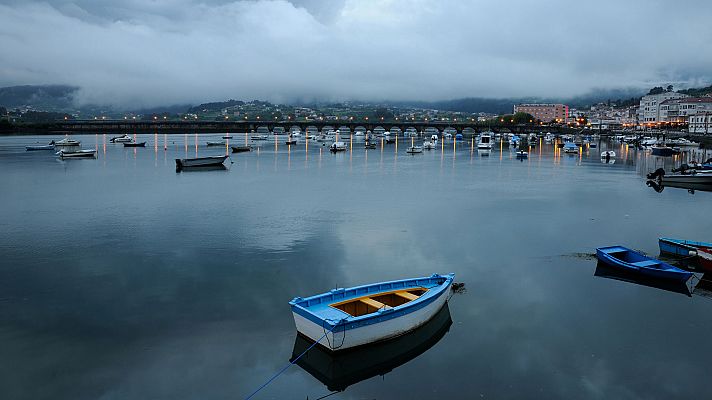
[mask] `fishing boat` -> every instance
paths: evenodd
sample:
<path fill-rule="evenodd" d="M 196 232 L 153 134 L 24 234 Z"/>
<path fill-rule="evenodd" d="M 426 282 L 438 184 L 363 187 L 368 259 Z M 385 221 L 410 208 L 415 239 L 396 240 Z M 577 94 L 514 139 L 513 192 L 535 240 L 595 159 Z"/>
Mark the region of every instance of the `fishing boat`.
<path fill-rule="evenodd" d="M 285 144 L 288 145 L 295 145 L 297 144 L 297 140 L 295 139 L 289 139 L 285 141 Z"/>
<path fill-rule="evenodd" d="M 295 341 L 290 361 L 295 363 L 326 386 L 329 391 L 342 391 L 354 384 L 378 376 L 382 376 L 407 363 L 424 353 L 437 344 L 448 332 L 452 324 L 452 319 L 447 302 L 431 320 L 415 330 L 394 339 L 362 347 L 357 351 L 338 352 L 334 353 L 319 346 L 311 348 L 313 341 L 301 335 L 297 335 Z M 307 353 L 300 357 L 308 349 Z"/>
<path fill-rule="evenodd" d="M 529 158 L 528 157 L 528 152 L 523 150 L 520 150 L 516 152 L 516 158 L 521 160 Z"/>
<path fill-rule="evenodd" d="M 600 153 L 600 156 L 602 159 L 607 158 L 615 158 L 616 156 L 616 155 L 615 151 L 605 151 Z"/>
<path fill-rule="evenodd" d="M 145 141 L 143 142 L 124 142 L 123 145 L 125 147 L 145 147 L 146 143 Z"/>
<path fill-rule="evenodd" d="M 680 257 L 687 259 L 692 258 L 693 263 L 687 263 L 708 272 L 712 272 L 712 243 L 686 240 L 662 237 L 659 240 L 660 253 L 667 256 Z"/>
<path fill-rule="evenodd" d="M 325 293 L 305 298 L 297 297 L 289 302 L 298 332 L 330 351 L 341 351 L 394 338 L 407 333 L 427 323 L 445 304 L 455 274 L 442 275 L 434 274 L 428 277 L 382 282 L 349 288 L 337 288 Z"/>
<path fill-rule="evenodd" d="M 87 149 L 85 150 L 69 151 L 61 150 L 55 154 L 61 159 L 74 158 L 96 158 L 96 149 Z"/>
<path fill-rule="evenodd" d="M 82 143 L 81 142 L 73 139 L 67 138 L 62 139 L 62 140 L 54 142 L 54 146 L 56 147 L 71 146 L 78 146 Z"/>
<path fill-rule="evenodd" d="M 114 137 L 110 139 L 110 142 L 113 143 L 120 143 L 133 142 L 133 139 L 128 134 L 124 134 L 123 136 Z"/>
<path fill-rule="evenodd" d="M 432 141 L 425 141 L 423 144 L 423 148 L 429 150 L 434 149 L 435 147 L 435 143 Z"/>
<path fill-rule="evenodd" d="M 231 146 L 232 152 L 234 153 L 247 152 L 251 151 L 252 147 L 250 146 Z"/>
<path fill-rule="evenodd" d="M 572 142 L 566 142 L 563 147 L 563 151 L 566 153 L 573 154 L 575 154 L 579 152 L 579 148 Z"/>
<path fill-rule="evenodd" d="M 226 146 L 226 142 L 224 141 L 210 141 L 206 142 L 207 147 L 225 146 Z"/>
<path fill-rule="evenodd" d="M 179 170 L 189 167 L 201 167 L 218 166 L 223 165 L 224 161 L 228 158 L 227 154 L 222 156 L 212 156 L 195 158 L 179 159 L 175 159 L 176 163 L 176 169 Z"/>
<path fill-rule="evenodd" d="M 477 148 L 480 149 L 487 150 L 492 149 L 491 134 L 485 132 L 480 135 L 479 143 L 478 141 Z"/>
<path fill-rule="evenodd" d="M 692 273 L 675 267 L 671 265 L 658 260 L 652 259 L 630 249 L 620 246 L 610 246 L 596 249 L 597 258 L 602 262 L 612 267 L 620 268 L 643 275 L 656 278 L 667 279 L 685 282 L 693 275 Z"/>
<path fill-rule="evenodd" d="M 36 145 L 24 146 L 26 147 L 26 151 L 31 151 L 50 150 L 54 150 L 54 146 L 53 144 L 50 144 L 46 145 Z"/>
<path fill-rule="evenodd" d="M 423 153 L 423 148 L 422 146 L 418 146 L 412 145 L 408 147 L 406 151 L 409 154 L 414 154 Z"/>
<path fill-rule="evenodd" d="M 346 143 L 338 141 L 331 144 L 329 148 L 330 151 L 335 153 L 338 152 L 346 151 L 347 147 Z"/>
<path fill-rule="evenodd" d="M 664 169 L 660 168 L 655 171 L 647 175 L 647 179 L 657 181 L 660 185 L 669 186 L 684 184 L 689 184 L 703 186 L 707 186 L 712 185 L 712 171 L 704 171 L 692 170 L 688 172 L 666 175 Z"/>
<path fill-rule="evenodd" d="M 659 240 L 659 245 L 660 253 L 665 255 L 680 256 L 686 257 L 690 255 L 691 252 L 695 252 L 700 249 L 712 251 L 712 243 L 678 239 L 665 237 L 661 237 Z"/>

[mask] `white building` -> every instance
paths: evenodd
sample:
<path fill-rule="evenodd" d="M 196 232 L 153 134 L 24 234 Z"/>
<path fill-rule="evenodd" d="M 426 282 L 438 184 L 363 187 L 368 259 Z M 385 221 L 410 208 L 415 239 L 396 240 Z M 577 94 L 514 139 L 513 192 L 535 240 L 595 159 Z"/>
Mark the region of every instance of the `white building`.
<path fill-rule="evenodd" d="M 712 134 L 712 112 L 708 112 L 706 113 L 700 113 L 688 116 L 688 131 L 691 133 Z"/>
<path fill-rule="evenodd" d="M 667 100 L 674 99 L 684 98 L 689 96 L 685 94 L 674 92 L 665 92 L 657 94 L 642 96 L 638 112 L 639 119 L 639 123 L 646 124 L 654 124 L 662 121 L 660 113 L 661 104 Z"/>
<path fill-rule="evenodd" d="M 673 99 L 667 100 L 662 102 L 660 108 L 660 117 L 662 122 L 687 122 L 689 116 L 704 113 L 712 112 L 712 97 L 687 97 L 689 98 Z"/>

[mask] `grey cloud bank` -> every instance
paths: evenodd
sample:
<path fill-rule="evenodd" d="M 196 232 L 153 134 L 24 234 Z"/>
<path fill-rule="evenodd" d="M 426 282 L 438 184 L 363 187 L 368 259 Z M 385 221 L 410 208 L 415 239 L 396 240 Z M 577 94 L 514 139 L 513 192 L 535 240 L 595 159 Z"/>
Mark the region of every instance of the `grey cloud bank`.
<path fill-rule="evenodd" d="M 563 1 L 533 2 L 514 0 L 509 2 L 444 0 L 440 1 L 319 1 L 315 0 L 271 1 L 169 0 L 160 2 L 91 0 L 0 1 L 0 86 L 59 83 L 80 86 L 79 103 L 149 106 L 235 98 L 286 101 L 302 99 L 350 100 L 437 100 L 461 97 L 575 96 L 596 88 L 642 87 L 665 82 L 709 83 L 712 78 L 712 22 L 712 1 L 600 1 L 581 4 Z"/>

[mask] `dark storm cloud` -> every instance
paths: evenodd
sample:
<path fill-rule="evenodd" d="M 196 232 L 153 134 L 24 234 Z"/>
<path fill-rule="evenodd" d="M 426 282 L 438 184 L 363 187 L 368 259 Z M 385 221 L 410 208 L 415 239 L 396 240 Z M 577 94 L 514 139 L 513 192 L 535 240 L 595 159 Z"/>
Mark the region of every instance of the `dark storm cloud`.
<path fill-rule="evenodd" d="M 535 3 L 521 0 L 507 2 L 446 0 L 440 1 L 317 1 L 216 0 L 116 1 L 102 0 L 0 1 L 0 85 L 62 83 L 81 86 L 80 101 L 142 106 L 230 98 L 258 98 L 278 101 L 305 98 L 344 99 L 440 99 L 471 96 L 494 97 L 519 96 L 572 96 L 594 88 L 641 87 L 664 82 L 709 83 L 712 51 L 708 38 L 712 37 L 712 3 L 705 1 L 600 1 L 587 4 L 559 0 Z"/>

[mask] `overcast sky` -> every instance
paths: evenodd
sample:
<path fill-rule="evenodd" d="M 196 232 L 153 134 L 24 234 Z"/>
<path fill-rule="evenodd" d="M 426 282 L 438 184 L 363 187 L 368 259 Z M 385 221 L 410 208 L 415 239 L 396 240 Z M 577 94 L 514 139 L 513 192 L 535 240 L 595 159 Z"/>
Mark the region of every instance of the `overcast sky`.
<path fill-rule="evenodd" d="M 0 86 L 61 83 L 81 86 L 81 102 L 141 106 L 190 103 L 231 98 L 288 101 L 296 99 L 355 100 L 436 100 L 466 97 L 499 97 L 524 96 L 563 97 L 582 94 L 594 88 L 644 87 L 664 83 L 708 84 L 712 79 L 712 0 L 604 0 L 584 2 L 557 0 L 535 1 L 397 0 L 294 0 L 290 1 L 230 0 L 0 0 Z"/>

